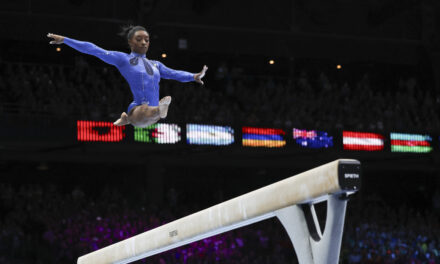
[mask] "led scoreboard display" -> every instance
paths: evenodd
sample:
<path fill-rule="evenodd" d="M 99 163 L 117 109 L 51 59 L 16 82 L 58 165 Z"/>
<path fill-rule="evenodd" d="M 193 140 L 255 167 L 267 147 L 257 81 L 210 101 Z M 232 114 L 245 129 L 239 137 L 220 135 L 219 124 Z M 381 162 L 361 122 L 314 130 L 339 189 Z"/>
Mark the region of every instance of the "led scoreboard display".
<path fill-rule="evenodd" d="M 201 145 L 218 145 L 216 146 L 225 145 L 229 145 L 234 143 L 234 131 L 231 127 L 227 126 L 202 125 L 196 124 L 187 124 L 186 130 L 187 134 L 186 135 L 188 144 Z"/>
<path fill-rule="evenodd" d="M 184 125 L 164 123 L 159 123 L 143 128 L 128 126 L 117 127 L 110 122 L 96 121 L 79 121 L 77 123 L 77 140 L 81 142 L 134 142 L 152 144 L 180 144 L 214 146 L 229 146 L 233 145 L 245 147 L 274 148 L 284 148 L 290 146 L 298 148 L 321 149 L 336 148 L 335 142 L 342 142 L 339 148 L 345 151 L 366 151 L 371 152 L 382 151 L 389 151 L 393 153 L 411 153 L 420 154 L 434 152 L 433 136 L 425 134 L 408 134 L 391 132 L 388 138 L 379 133 L 355 131 L 341 131 L 337 137 L 334 132 L 293 128 L 288 138 L 285 129 L 241 126 L 241 133 L 236 134 L 233 127 L 204 124 L 188 124 Z"/>
<path fill-rule="evenodd" d="M 394 133 L 390 133 L 391 145 L 391 152 L 402 152 L 425 153 L 432 151 L 431 141 L 432 143 L 432 139 L 429 135 L 412 134 Z"/>
<path fill-rule="evenodd" d="M 343 131 L 343 146 L 344 150 L 370 151 L 382 151 L 384 148 L 384 138 L 381 134 L 373 133 L 359 132 L 347 131 Z"/>
<path fill-rule="evenodd" d="M 78 141 L 89 141 L 114 142 L 118 142 L 125 138 L 125 126 L 120 127 L 114 126 L 111 122 L 91 121 L 77 121 L 77 137 Z"/>
<path fill-rule="evenodd" d="M 250 147 L 262 147 L 277 148 L 286 146 L 285 133 L 282 129 L 264 128 L 246 127 L 242 127 L 242 142 L 243 146 Z"/>
<path fill-rule="evenodd" d="M 307 148 L 317 149 L 322 148 L 329 148 L 333 147 L 333 137 L 328 134 L 327 132 L 314 130 L 303 130 L 295 128 L 293 130 L 293 138 L 296 143 L 302 147 Z"/>
<path fill-rule="evenodd" d="M 134 140 L 138 142 L 152 143 L 161 144 L 174 144 L 181 141 L 181 128 L 176 124 L 169 124 L 157 123 L 159 124 L 154 124 L 145 128 L 141 128 L 137 127 L 134 128 Z"/>

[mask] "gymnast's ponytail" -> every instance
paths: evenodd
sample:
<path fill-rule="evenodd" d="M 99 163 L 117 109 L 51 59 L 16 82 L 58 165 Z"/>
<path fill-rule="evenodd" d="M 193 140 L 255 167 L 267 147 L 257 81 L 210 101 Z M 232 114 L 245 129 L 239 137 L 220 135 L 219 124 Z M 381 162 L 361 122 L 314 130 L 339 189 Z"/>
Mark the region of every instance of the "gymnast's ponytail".
<path fill-rule="evenodd" d="M 122 26 L 121 28 L 121 32 L 117 34 L 122 37 L 127 38 L 127 40 L 131 39 L 136 32 L 140 30 L 142 31 L 146 31 L 148 33 L 146 29 L 144 27 L 140 26 L 126 25 L 128 26 Z"/>

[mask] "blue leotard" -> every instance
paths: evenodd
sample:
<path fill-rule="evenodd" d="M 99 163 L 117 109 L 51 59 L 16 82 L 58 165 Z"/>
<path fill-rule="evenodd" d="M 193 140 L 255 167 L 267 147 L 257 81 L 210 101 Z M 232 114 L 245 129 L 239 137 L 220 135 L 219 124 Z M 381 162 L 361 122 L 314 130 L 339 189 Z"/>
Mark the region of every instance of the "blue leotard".
<path fill-rule="evenodd" d="M 184 82 L 194 81 L 194 73 L 170 69 L 158 61 L 150 60 L 146 59 L 145 54 L 140 54 L 132 52 L 129 54 L 116 51 L 108 51 L 101 48 L 92 43 L 88 42 L 80 41 L 65 37 L 64 39 L 64 43 L 80 52 L 96 56 L 103 61 L 116 67 L 127 81 L 132 92 L 134 101 L 128 106 L 127 113 L 129 113 L 132 108 L 138 105 L 147 104 L 150 106 L 158 106 L 159 102 L 159 83 L 161 78 L 177 80 L 177 81 Z M 147 69 L 150 69 L 150 73 L 147 73 Z M 144 64 L 148 62 L 148 66 Z"/>

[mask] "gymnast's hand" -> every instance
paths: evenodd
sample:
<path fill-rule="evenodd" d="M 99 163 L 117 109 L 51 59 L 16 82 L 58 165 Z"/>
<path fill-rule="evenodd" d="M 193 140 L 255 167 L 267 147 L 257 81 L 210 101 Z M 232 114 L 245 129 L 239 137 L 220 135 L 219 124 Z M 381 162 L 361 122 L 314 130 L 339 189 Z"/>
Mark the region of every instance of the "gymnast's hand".
<path fill-rule="evenodd" d="M 47 37 L 54 39 L 50 41 L 49 44 L 62 44 L 64 41 L 64 36 L 57 35 L 55 34 L 49 33 L 48 32 Z"/>
<path fill-rule="evenodd" d="M 196 82 L 202 84 L 203 86 L 204 82 L 201 79 L 203 78 L 208 68 L 206 65 L 204 65 L 202 70 L 201 72 L 194 75 L 194 78 Z"/>

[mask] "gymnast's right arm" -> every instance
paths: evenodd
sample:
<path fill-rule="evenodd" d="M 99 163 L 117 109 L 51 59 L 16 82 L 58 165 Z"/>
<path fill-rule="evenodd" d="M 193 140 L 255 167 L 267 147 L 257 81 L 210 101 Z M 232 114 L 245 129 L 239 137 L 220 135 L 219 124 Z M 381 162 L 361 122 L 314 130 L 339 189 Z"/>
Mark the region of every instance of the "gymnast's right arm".
<path fill-rule="evenodd" d="M 120 66 L 124 61 L 124 53 L 115 51 L 108 51 L 101 48 L 92 43 L 88 42 L 80 41 L 76 40 L 66 37 L 50 33 L 48 33 L 48 37 L 54 39 L 48 43 L 51 44 L 61 44 L 63 43 L 83 53 L 95 56 L 107 63 L 116 66 Z"/>

